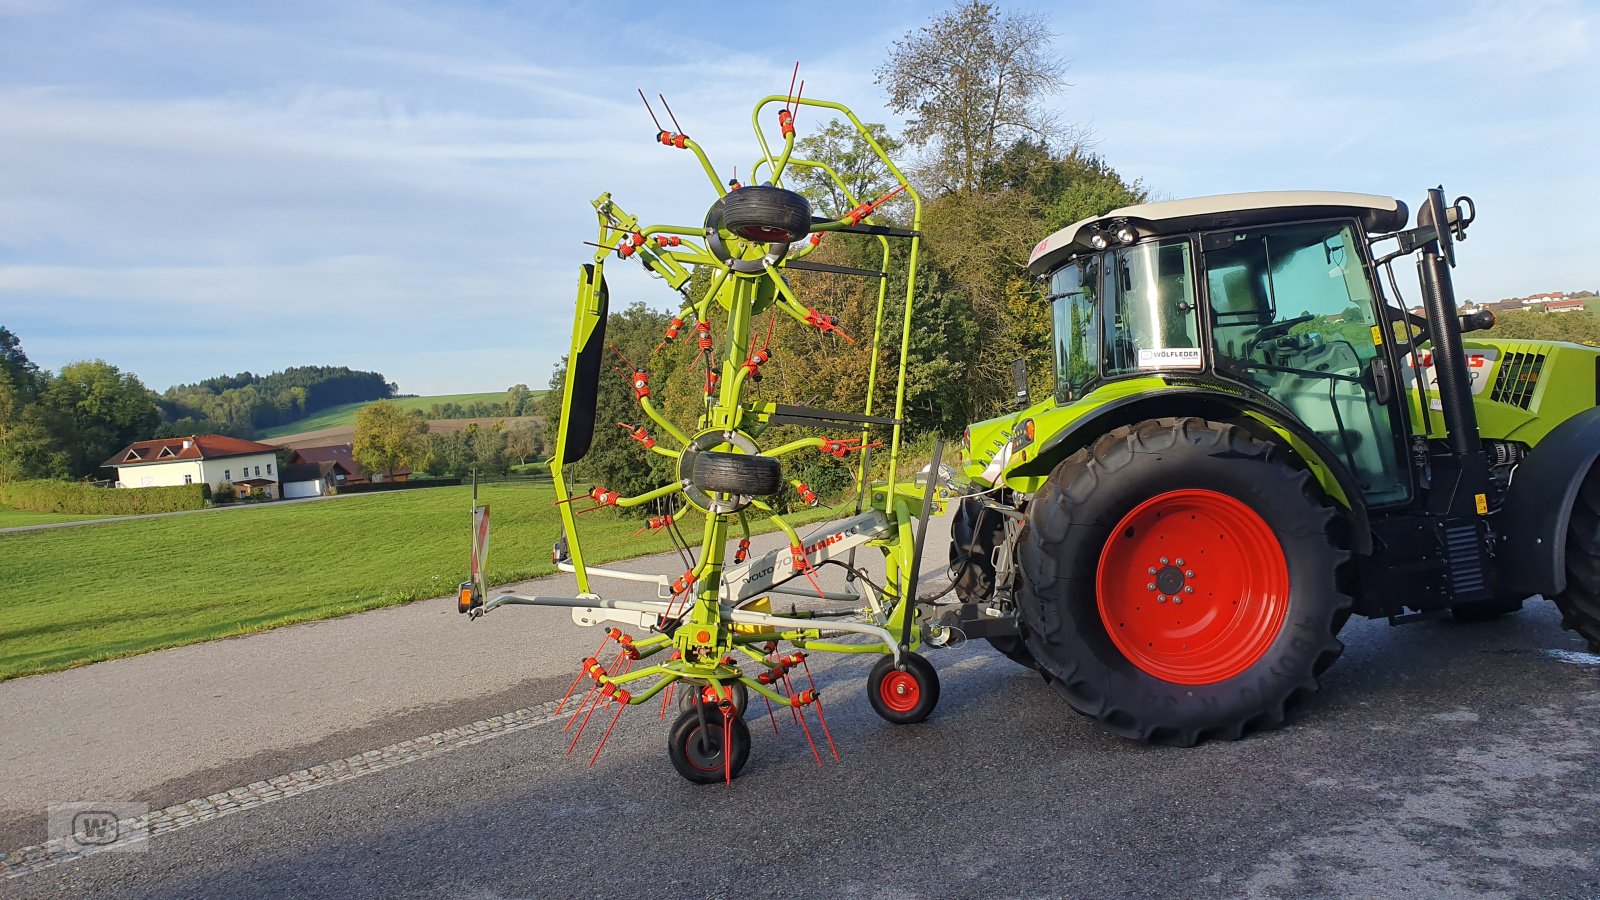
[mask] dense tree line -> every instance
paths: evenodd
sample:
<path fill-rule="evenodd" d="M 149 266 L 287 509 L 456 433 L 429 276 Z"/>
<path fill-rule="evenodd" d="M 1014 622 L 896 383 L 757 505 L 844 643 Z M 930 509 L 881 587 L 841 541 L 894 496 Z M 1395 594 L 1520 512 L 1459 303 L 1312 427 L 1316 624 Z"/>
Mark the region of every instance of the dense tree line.
<path fill-rule="evenodd" d="M 79 478 L 96 474 L 101 463 L 130 441 L 149 436 L 162 419 L 154 394 L 135 376 L 101 360 L 73 362 L 56 374 L 39 368 L 28 359 L 18 337 L 0 325 L 0 481 L 42 478 Z"/>
<path fill-rule="evenodd" d="M 171 387 L 159 398 L 165 423 L 160 436 L 174 436 L 205 432 L 251 437 L 257 430 L 296 421 L 320 410 L 347 403 L 382 399 L 394 396 L 397 388 L 380 373 L 354 370 L 341 366 L 302 366 L 260 376 L 247 372 Z"/>

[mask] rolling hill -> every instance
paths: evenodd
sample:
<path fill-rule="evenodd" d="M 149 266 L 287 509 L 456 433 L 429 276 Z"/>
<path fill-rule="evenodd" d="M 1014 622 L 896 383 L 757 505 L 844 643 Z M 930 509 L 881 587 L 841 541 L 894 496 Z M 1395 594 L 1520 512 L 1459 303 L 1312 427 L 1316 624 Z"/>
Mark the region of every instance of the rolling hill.
<path fill-rule="evenodd" d="M 261 431 L 260 437 L 267 440 L 301 433 L 341 427 L 353 427 L 356 413 L 370 401 L 343 404 L 321 410 L 311 416 Z M 414 409 L 426 413 L 433 404 L 457 403 L 464 405 L 476 402 L 500 403 L 506 400 L 506 391 L 493 391 L 476 393 L 397 398 L 391 401 L 403 409 Z M 533 391 L 535 396 L 541 395 L 543 391 Z"/>

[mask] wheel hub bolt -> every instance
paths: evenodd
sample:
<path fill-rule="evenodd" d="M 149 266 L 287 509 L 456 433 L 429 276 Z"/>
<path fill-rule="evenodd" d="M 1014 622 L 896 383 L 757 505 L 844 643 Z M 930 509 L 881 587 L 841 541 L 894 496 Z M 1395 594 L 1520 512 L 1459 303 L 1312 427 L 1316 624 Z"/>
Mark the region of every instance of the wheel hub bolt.
<path fill-rule="evenodd" d="M 1147 583 L 1147 591 L 1154 591 L 1156 586 L 1152 581 L 1151 583 Z"/>
<path fill-rule="evenodd" d="M 1156 574 L 1157 569 L 1154 567 L 1148 567 L 1147 570 L 1147 574 L 1153 575 Z"/>
<path fill-rule="evenodd" d="M 1184 566 L 1184 561 L 1182 557 L 1175 559 L 1174 563 L 1179 566 Z"/>
<path fill-rule="evenodd" d="M 1195 577 L 1195 574 L 1193 570 L 1185 570 L 1185 576 L 1189 578 Z"/>
<path fill-rule="evenodd" d="M 1185 594 L 1193 594 L 1193 586 L 1185 586 L 1183 590 Z"/>
<path fill-rule="evenodd" d="M 1175 595 L 1173 598 L 1173 602 L 1176 604 L 1180 604 L 1183 602 L 1181 597 Z"/>
<path fill-rule="evenodd" d="M 1163 565 L 1169 564 L 1169 559 L 1166 557 L 1161 557 L 1159 562 Z"/>
<path fill-rule="evenodd" d="M 1158 595 L 1157 599 L 1158 603 L 1165 603 L 1167 599 L 1165 595 Z"/>

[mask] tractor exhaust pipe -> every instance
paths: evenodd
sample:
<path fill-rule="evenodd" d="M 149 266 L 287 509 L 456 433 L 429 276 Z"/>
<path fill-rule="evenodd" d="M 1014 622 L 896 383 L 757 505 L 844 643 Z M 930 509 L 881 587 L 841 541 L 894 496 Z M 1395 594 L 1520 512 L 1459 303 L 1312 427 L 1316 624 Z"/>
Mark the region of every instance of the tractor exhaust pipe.
<path fill-rule="evenodd" d="M 1481 443 L 1462 340 L 1461 322 L 1454 294 L 1450 267 L 1453 263 L 1452 229 L 1441 188 L 1429 189 L 1427 201 L 1418 212 L 1418 228 L 1433 228 L 1438 239 L 1424 244 L 1417 263 L 1420 284 L 1433 345 L 1434 366 L 1444 421 L 1447 427 L 1447 445 L 1452 453 L 1461 456 L 1481 452 Z"/>

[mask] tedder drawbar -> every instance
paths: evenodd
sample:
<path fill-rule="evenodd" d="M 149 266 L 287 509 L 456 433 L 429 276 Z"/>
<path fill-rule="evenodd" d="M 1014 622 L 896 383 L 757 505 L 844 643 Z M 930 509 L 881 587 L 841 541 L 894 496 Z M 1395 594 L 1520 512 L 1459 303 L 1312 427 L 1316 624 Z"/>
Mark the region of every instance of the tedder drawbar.
<path fill-rule="evenodd" d="M 876 654 L 867 687 L 874 711 L 892 723 L 917 723 L 928 717 L 939 697 L 938 675 L 916 651 L 944 634 L 917 619 L 915 588 L 926 517 L 943 502 L 936 480 L 907 481 L 899 467 L 909 339 L 913 323 L 920 198 L 869 131 L 846 106 L 800 96 L 770 95 L 756 105 L 753 120 L 760 151 L 749 186 L 723 181 L 702 147 L 680 131 L 658 130 L 657 143 L 693 154 L 717 194 L 701 225 L 644 225 L 605 193 L 594 201 L 600 231 L 592 263 L 582 265 L 557 444 L 550 465 L 565 533 L 554 554 L 560 568 L 576 576 L 578 597 L 488 595 L 480 561 L 487 544 L 487 510 L 476 510 L 473 578 L 461 586 L 459 610 L 477 617 L 506 605 L 567 607 L 578 624 L 605 626 L 602 650 L 587 658 L 568 698 L 577 704 L 568 725 L 574 746 L 598 708 L 606 736 L 626 708 L 660 698 L 663 715 L 676 689 L 682 708 L 669 732 L 668 757 L 679 774 L 698 784 L 732 780 L 746 763 L 752 738 L 741 713 L 757 696 L 803 727 L 820 765 L 819 742 L 837 756 L 805 654 L 818 651 Z M 646 364 L 624 371 L 641 414 L 651 423 L 630 431 L 643 451 L 674 460 L 674 477 L 653 490 L 627 497 L 601 486 L 573 491 L 568 470 L 589 452 L 595 433 L 599 379 L 611 349 L 605 337 L 610 303 L 604 268 L 613 259 L 639 262 L 684 298 L 657 352 L 674 352 L 680 331 L 693 337 L 681 351 L 705 366 L 703 399 L 689 421 L 675 421 L 655 398 Z M 772 356 L 756 322 L 783 315 L 828 337 L 840 352 L 871 353 L 864 403 L 859 410 L 841 411 L 757 401 L 748 390 Z M 692 566 L 675 577 L 643 575 L 587 565 L 576 501 L 592 501 L 590 508 L 639 509 L 666 502 L 676 517 L 692 507 L 704 516 L 704 530 Z M 780 512 L 774 498 L 788 488 L 815 506 L 812 490 L 782 477 L 785 457 L 821 453 L 855 460 L 856 514 L 802 537 Z M 859 199 L 827 164 L 795 156 L 795 118 L 802 106 L 833 112 L 846 119 L 892 179 L 874 199 Z M 803 269 L 869 277 L 879 286 L 872 335 L 852 338 L 828 315 L 797 297 L 786 272 Z M 783 187 L 785 177 L 802 167 L 830 177 L 852 208 L 839 218 L 816 217 L 804 196 Z M 882 265 L 869 271 L 806 260 L 826 234 L 878 242 Z M 787 537 L 787 546 L 762 555 L 750 555 L 750 518 L 762 516 Z M 657 600 L 605 597 L 595 580 L 615 579 L 656 585 Z M 900 193 L 912 213 L 909 229 L 880 224 L 872 216 L 881 204 Z M 776 593 L 805 595 L 830 607 L 774 613 L 770 597 Z M 873 428 L 884 433 L 886 480 L 868 483 Z M 880 582 L 851 563 L 860 549 L 881 550 L 886 572 Z M 842 590 L 823 590 L 816 573 L 828 564 L 845 566 L 851 575 Z M 825 433 L 776 443 L 763 437 L 780 424 Z M 775 152 L 760 122 L 770 110 L 782 140 Z M 875 409 L 874 398 L 892 382 L 893 411 Z M 879 367 L 880 352 L 898 345 L 898 364 Z M 886 311 L 899 306 L 899 322 L 886 321 Z M 904 298 L 889 295 L 901 283 Z"/>

